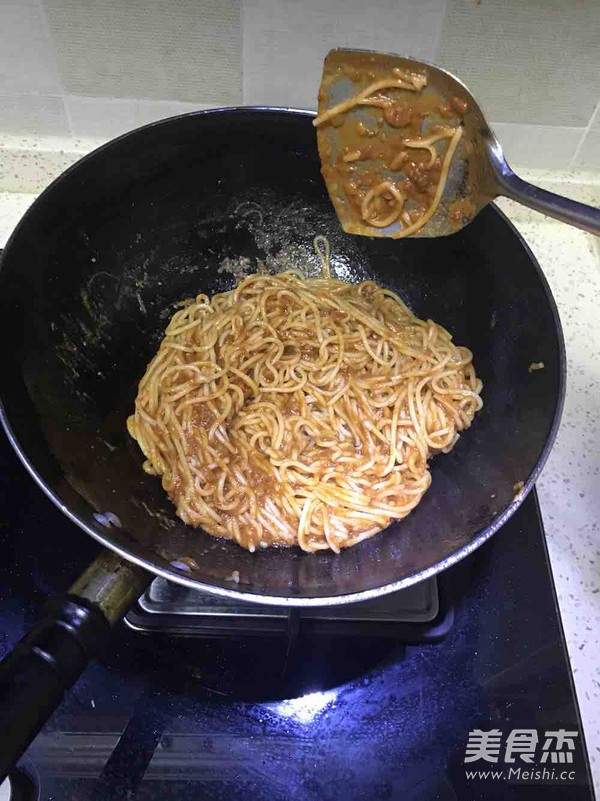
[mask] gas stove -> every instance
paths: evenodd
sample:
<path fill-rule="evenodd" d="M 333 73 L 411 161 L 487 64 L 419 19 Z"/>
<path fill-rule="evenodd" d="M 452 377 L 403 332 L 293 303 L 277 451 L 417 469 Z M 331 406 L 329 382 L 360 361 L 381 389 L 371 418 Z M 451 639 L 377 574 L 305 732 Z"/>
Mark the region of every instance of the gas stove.
<path fill-rule="evenodd" d="M 89 667 L 28 751 L 14 780 L 22 799 L 58 800 L 161 799 L 305 799 L 312 801 L 399 799 L 406 801 L 493 799 L 593 799 L 586 750 L 556 602 L 537 498 L 533 492 L 514 516 L 492 540 L 461 563 L 428 582 L 376 601 L 331 609 L 290 610 L 262 607 L 200 595 L 157 579 L 118 628 L 110 648 L 100 661 Z M 100 547 L 56 510 L 27 475 L 0 432 L 0 656 L 10 649 L 31 625 L 44 598 L 66 589 Z M 563 731 L 561 751 L 554 735 Z"/>

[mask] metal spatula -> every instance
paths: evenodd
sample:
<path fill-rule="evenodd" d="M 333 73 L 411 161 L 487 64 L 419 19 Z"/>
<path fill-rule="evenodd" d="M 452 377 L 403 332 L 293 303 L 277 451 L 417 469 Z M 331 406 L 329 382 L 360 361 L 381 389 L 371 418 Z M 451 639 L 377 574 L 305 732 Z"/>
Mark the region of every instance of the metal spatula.
<path fill-rule="evenodd" d="M 502 195 L 545 214 L 600 236 L 600 210 L 557 195 L 523 181 L 508 166 L 501 147 L 474 98 L 465 86 L 452 74 L 429 63 L 394 55 L 362 50 L 335 49 L 326 56 L 319 94 L 317 137 L 324 178 L 342 226 L 349 233 L 397 238 L 404 236 L 437 237 L 453 233 L 466 225 L 493 199 Z M 445 152 L 448 156 L 449 171 L 438 204 L 421 227 L 414 221 L 422 218 L 428 204 L 402 196 L 404 186 L 411 186 L 407 173 L 427 180 L 427 169 L 442 171 Z M 377 221 L 360 213 L 360 202 L 376 183 L 380 208 L 390 208 L 398 200 L 402 214 L 387 225 L 391 216 L 382 211 Z M 354 106 L 332 116 L 327 113 L 369 87 L 375 87 Z M 434 201 L 435 180 L 427 191 Z M 424 139 L 434 142 L 426 147 L 418 145 Z M 414 139 L 417 127 L 421 140 Z M 453 139 L 450 131 L 460 131 Z M 398 149 L 397 157 L 393 155 L 393 146 Z"/>

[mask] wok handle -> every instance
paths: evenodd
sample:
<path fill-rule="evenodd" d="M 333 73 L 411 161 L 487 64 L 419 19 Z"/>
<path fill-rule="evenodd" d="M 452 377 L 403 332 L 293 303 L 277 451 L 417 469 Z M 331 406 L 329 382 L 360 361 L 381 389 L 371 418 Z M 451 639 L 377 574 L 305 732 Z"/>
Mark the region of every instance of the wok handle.
<path fill-rule="evenodd" d="M 600 209 L 569 199 L 531 184 L 518 177 L 505 163 L 501 174 L 496 175 L 500 193 L 509 198 L 542 213 L 600 237 Z"/>
<path fill-rule="evenodd" d="M 67 595 L 51 598 L 44 606 L 39 622 L 0 663 L 0 784 L 60 703 L 64 694 L 75 682 L 89 662 L 99 654 L 108 641 L 112 626 L 142 593 L 152 578 L 149 574 L 107 550 L 101 554 L 76 581 Z"/>

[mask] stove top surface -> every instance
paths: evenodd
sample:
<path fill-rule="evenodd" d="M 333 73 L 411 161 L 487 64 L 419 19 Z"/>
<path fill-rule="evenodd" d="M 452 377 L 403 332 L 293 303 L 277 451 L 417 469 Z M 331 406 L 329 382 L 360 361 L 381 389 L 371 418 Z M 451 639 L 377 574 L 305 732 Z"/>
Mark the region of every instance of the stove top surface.
<path fill-rule="evenodd" d="M 29 750 L 22 764 L 39 785 L 39 799 L 238 799 L 249 794 L 256 801 L 294 798 L 314 801 L 470 799 L 593 799 L 584 745 L 536 499 L 532 494 L 505 527 L 471 557 L 414 591 L 412 598 L 394 597 L 375 610 L 338 610 L 346 620 L 331 620 L 331 611 L 311 615 L 312 623 L 286 611 L 240 610 L 259 623 L 257 629 L 233 633 L 223 620 L 240 621 L 216 599 L 202 600 L 158 581 L 116 632 L 111 648 L 102 661 L 90 666 Z M 64 591 L 100 548 L 50 504 L 27 475 L 0 432 L 0 657 L 23 635 L 47 594 Z M 561 731 L 575 734 L 559 753 L 551 733 Z M 533 750 L 510 751 L 518 739 Z M 365 630 L 343 628 L 365 624 Z"/>

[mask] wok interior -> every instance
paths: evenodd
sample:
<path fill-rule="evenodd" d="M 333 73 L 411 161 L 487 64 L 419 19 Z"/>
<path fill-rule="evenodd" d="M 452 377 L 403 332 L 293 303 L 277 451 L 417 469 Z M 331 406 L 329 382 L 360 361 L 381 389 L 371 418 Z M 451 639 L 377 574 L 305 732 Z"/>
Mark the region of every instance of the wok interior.
<path fill-rule="evenodd" d="M 50 489 L 89 529 L 144 561 L 206 585 L 301 601 L 368 591 L 406 581 L 484 539 L 513 502 L 515 482 L 527 481 L 541 458 L 559 409 L 562 386 L 562 342 L 552 302 L 533 259 L 512 228 L 494 208 L 488 208 L 468 228 L 449 238 L 394 241 L 353 237 L 341 231 L 321 178 L 311 118 L 301 113 L 247 109 L 195 114 L 159 123 L 122 137 L 74 167 L 39 198 L 7 248 L 0 278 L 5 314 L 1 324 L 11 351 L 0 387 L 8 420 L 21 447 Z M 430 317 L 450 330 L 456 342 L 472 349 L 477 373 L 482 378 L 484 407 L 451 454 L 432 460 L 433 485 L 417 509 L 403 522 L 337 556 L 331 553 L 305 554 L 297 548 L 250 553 L 181 523 L 157 479 L 142 473 L 142 455 L 125 430 L 125 419 L 132 409 L 138 383 L 177 302 L 201 292 L 211 294 L 234 286 L 235 278 L 222 266 L 224 258 L 317 266 L 311 243 L 317 233 L 330 238 L 334 275 L 352 281 L 371 278 L 399 293 L 418 316 Z M 168 565 L 186 556 L 198 565 L 190 575 Z M 542 361 L 546 368 L 530 374 L 528 365 Z M 239 585 L 230 579 L 238 571 Z"/>

